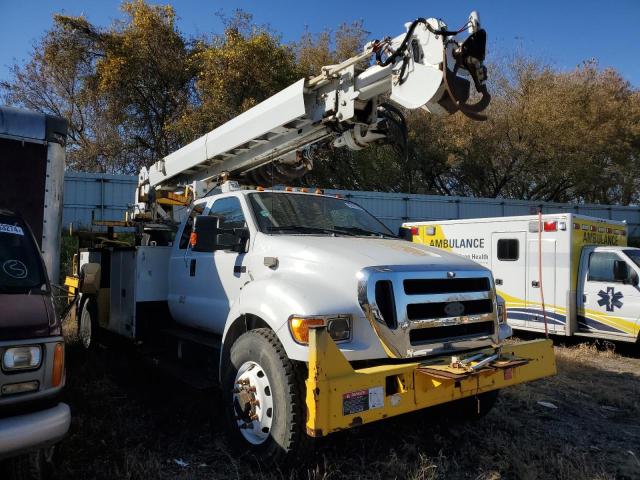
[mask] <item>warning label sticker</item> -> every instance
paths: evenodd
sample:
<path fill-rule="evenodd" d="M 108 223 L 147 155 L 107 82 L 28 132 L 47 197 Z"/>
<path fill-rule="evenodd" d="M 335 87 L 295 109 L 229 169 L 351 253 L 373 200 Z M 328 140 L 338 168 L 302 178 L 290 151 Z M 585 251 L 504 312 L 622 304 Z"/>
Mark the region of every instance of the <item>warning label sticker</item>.
<path fill-rule="evenodd" d="M 384 406 L 384 390 L 382 386 L 359 390 L 343 394 L 343 415 L 348 415 L 358 413 L 372 409 L 380 408 Z"/>
<path fill-rule="evenodd" d="M 21 227 L 14 225 L 4 224 L 0 223 L 0 233 L 7 233 L 19 235 L 24 235 L 23 229 Z"/>
<path fill-rule="evenodd" d="M 369 409 L 369 395 L 368 390 L 357 390 L 359 391 L 350 392 L 343 395 L 343 415 L 348 415 L 358 413 L 365 411 Z"/>

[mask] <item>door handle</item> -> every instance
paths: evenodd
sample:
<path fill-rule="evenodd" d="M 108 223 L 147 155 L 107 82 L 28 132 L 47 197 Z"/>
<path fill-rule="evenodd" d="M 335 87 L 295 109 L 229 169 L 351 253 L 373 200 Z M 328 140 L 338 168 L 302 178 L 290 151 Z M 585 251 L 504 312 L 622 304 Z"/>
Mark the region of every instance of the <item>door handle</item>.
<path fill-rule="evenodd" d="M 585 294 L 583 294 L 582 298 L 583 300 L 583 302 L 584 304 L 587 300 L 587 295 Z"/>
<path fill-rule="evenodd" d="M 503 285 L 503 280 L 498 278 L 495 279 L 495 284 L 498 285 Z"/>
<path fill-rule="evenodd" d="M 190 274 L 191 277 L 194 277 L 196 272 L 196 259 L 191 259 L 189 264 Z"/>
<path fill-rule="evenodd" d="M 531 282 L 531 286 L 534 288 L 539 288 L 540 284 L 539 285 L 539 281 L 535 281 L 535 280 Z"/>

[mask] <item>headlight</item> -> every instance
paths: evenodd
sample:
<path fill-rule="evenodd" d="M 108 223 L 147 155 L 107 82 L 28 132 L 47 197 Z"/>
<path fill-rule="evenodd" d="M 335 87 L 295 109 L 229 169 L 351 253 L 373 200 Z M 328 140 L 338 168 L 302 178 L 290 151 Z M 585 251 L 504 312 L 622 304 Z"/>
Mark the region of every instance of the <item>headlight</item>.
<path fill-rule="evenodd" d="M 292 336 L 297 343 L 307 345 L 309 341 L 309 328 L 313 326 L 326 326 L 329 334 L 334 341 L 339 342 L 349 341 L 351 337 L 351 319 L 350 315 L 314 316 L 304 316 L 292 315 L 289 319 L 289 328 Z"/>
<path fill-rule="evenodd" d="M 41 362 L 42 356 L 41 347 L 36 345 L 37 346 L 25 346 L 8 348 L 3 354 L 2 363 L 2 369 L 5 371 L 10 371 L 30 369 L 34 369 L 39 367 Z"/>

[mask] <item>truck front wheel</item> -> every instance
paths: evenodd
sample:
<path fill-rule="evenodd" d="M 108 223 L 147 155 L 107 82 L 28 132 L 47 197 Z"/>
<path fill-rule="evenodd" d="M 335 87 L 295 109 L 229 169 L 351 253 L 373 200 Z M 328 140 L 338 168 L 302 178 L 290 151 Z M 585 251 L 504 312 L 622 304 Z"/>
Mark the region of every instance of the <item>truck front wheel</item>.
<path fill-rule="evenodd" d="M 281 463 L 306 452 L 305 445 L 309 440 L 305 432 L 304 385 L 303 367 L 289 359 L 274 332 L 266 327 L 247 332 L 239 337 L 231 347 L 229 361 L 224 371 L 223 390 L 225 410 L 225 421 L 230 443 L 236 454 L 240 455 L 249 454 L 266 464 Z"/>

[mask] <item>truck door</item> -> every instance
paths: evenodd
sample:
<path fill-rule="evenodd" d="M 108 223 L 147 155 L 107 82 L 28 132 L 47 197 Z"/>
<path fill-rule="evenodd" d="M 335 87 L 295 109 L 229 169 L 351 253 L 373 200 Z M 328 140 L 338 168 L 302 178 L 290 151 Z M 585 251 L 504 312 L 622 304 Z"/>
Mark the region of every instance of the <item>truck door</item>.
<path fill-rule="evenodd" d="M 526 297 L 526 279 L 524 273 L 526 265 L 526 251 L 525 247 L 526 232 L 514 232 L 510 233 L 492 233 L 492 244 L 491 267 L 494 277 L 498 294 L 504 297 L 507 307 L 509 324 L 516 328 L 525 326 L 526 312 L 524 312 Z"/>
<path fill-rule="evenodd" d="M 638 274 L 634 266 L 620 252 L 603 250 L 596 247 L 590 247 L 583 251 L 580 267 L 577 304 L 578 308 L 578 330 L 591 333 L 600 333 L 608 335 L 623 335 L 636 337 L 638 333 L 638 318 L 640 314 L 640 291 L 636 283 Z"/>
<path fill-rule="evenodd" d="M 195 286 L 195 279 L 190 273 L 196 266 L 197 260 L 193 257 L 197 252 L 192 252 L 189 246 L 189 239 L 192 232 L 195 217 L 203 213 L 206 205 L 204 203 L 194 204 L 187 218 L 179 238 L 176 236 L 176 243 L 172 250 L 169 265 L 168 292 L 167 297 L 169 308 L 174 319 L 179 323 L 192 326 L 196 326 L 195 320 L 198 315 L 193 306 L 187 303 L 187 297 Z"/>
<path fill-rule="evenodd" d="M 178 304 L 174 316 L 179 323 L 185 323 L 190 326 L 222 334 L 231 305 L 237 298 L 241 287 L 245 282 L 245 267 L 242 263 L 245 254 L 231 251 L 219 250 L 212 252 L 197 252 L 187 249 L 186 258 L 175 262 L 177 272 L 176 281 L 183 281 L 184 285 L 177 285 L 177 289 L 185 289 L 182 299 L 178 299 Z M 226 197 L 215 200 L 207 215 L 214 215 L 220 218 L 220 229 L 246 228 L 245 217 L 239 199 L 235 197 Z"/>
<path fill-rule="evenodd" d="M 541 251 L 542 257 L 542 283 L 541 285 L 538 259 L 539 255 L 539 243 L 537 238 L 528 240 L 528 263 L 526 276 L 527 280 L 527 310 L 529 314 L 526 323 L 526 328 L 544 331 L 544 313 L 545 313 L 549 332 L 565 333 L 566 318 L 565 313 L 556 311 L 556 275 L 557 271 L 556 258 L 556 239 L 543 238 Z M 542 307 L 542 293 L 544 297 L 545 312 Z"/>

